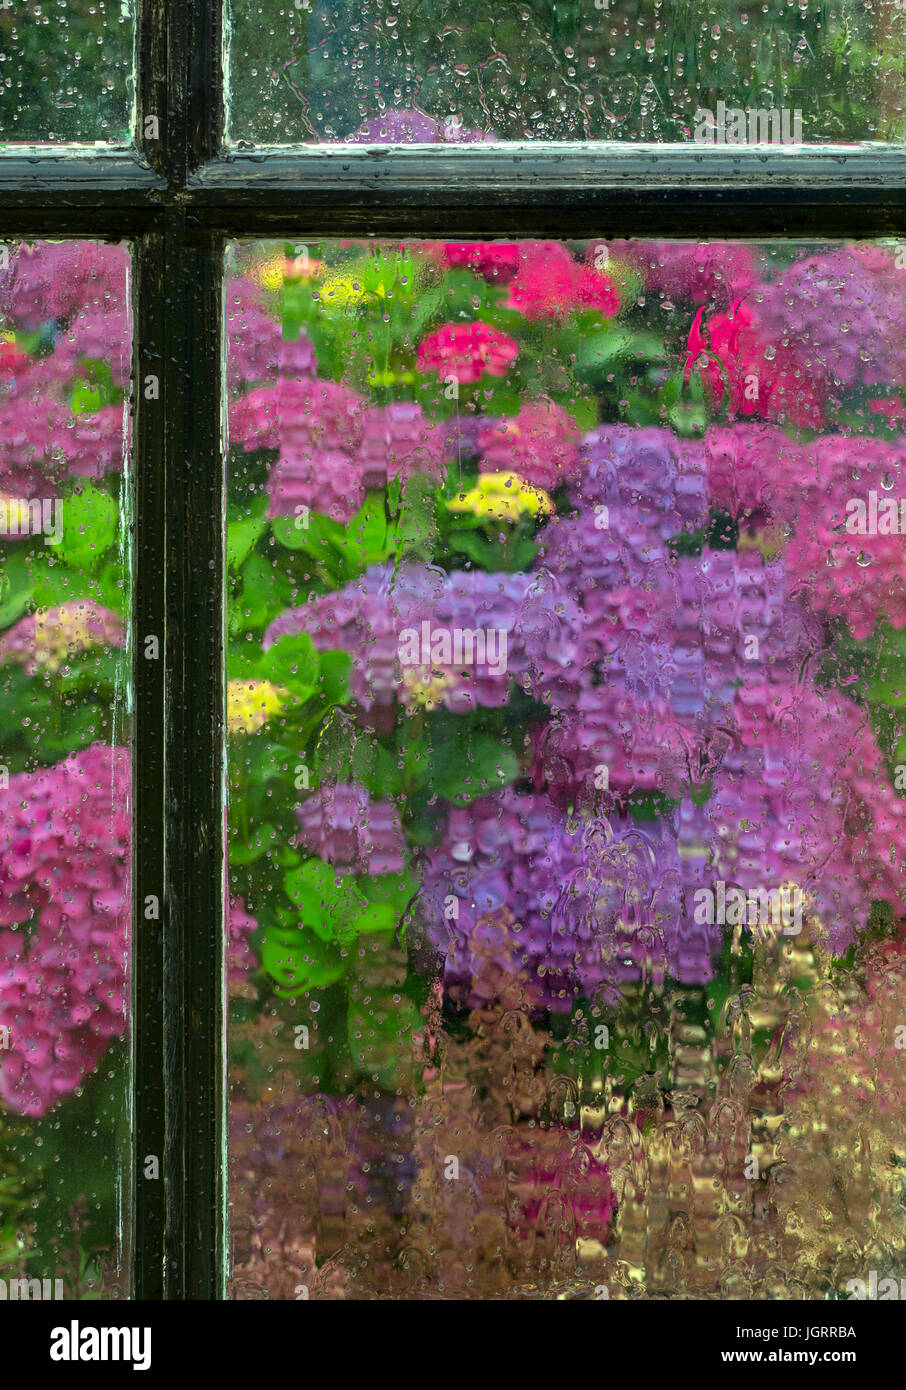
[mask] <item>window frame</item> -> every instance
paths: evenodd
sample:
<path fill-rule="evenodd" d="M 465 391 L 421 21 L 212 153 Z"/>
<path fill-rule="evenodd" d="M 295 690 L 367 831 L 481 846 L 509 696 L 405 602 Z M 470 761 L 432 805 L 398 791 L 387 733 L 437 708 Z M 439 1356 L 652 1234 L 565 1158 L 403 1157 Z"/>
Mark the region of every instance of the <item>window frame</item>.
<path fill-rule="evenodd" d="M 869 145 L 752 150 L 676 146 L 586 144 L 359 147 L 304 146 L 293 151 L 224 150 L 221 0 L 137 0 L 135 148 L 10 148 L 0 154 L 0 228 L 4 237 L 128 239 L 133 251 L 132 639 L 134 696 L 132 998 L 133 1134 L 131 1226 L 126 1243 L 136 1299 L 223 1299 L 228 1275 L 224 941 L 225 898 L 224 529 L 223 259 L 226 241 L 235 237 L 565 238 L 618 237 L 783 239 L 906 236 L 906 147 Z M 161 921 L 146 922 L 139 907 L 150 893 L 161 901 Z M 151 1153 L 162 1159 L 160 1181 L 144 1179 L 144 1159 Z M 145 660 L 143 638 L 162 637 L 160 660 Z M 148 374 L 159 378 L 158 399 L 146 400 L 142 387 Z M 145 117 L 158 116 L 158 139 L 144 139 Z"/>

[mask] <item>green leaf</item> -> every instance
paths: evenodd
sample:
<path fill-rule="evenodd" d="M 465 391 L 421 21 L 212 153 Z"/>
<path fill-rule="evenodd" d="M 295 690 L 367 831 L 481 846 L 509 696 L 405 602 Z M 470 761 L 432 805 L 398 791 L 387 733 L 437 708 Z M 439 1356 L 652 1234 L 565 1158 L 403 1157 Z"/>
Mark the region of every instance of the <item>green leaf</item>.
<path fill-rule="evenodd" d="M 274 982 L 280 997 L 294 997 L 313 989 L 323 988 L 341 978 L 345 968 L 338 952 L 312 935 L 304 935 L 300 932 L 279 928 L 268 931 L 261 949 L 261 968 Z"/>
<path fill-rule="evenodd" d="M 330 943 L 347 940 L 355 934 L 350 919 L 355 915 L 354 886 L 352 880 L 339 877 L 332 866 L 319 859 L 311 859 L 284 875 L 284 888 L 306 927 L 324 941 Z"/>
<path fill-rule="evenodd" d="M 267 497 L 256 498 L 250 509 L 243 509 L 247 514 L 229 519 L 227 527 L 227 560 L 231 568 L 238 569 L 241 565 L 267 525 Z"/>
<path fill-rule="evenodd" d="M 6 559 L 0 571 L 0 628 L 6 628 L 23 614 L 31 601 L 33 588 L 30 570 L 27 562 L 15 555 Z"/>
<path fill-rule="evenodd" d="M 258 677 L 288 689 L 293 693 L 306 699 L 313 693 L 318 683 L 320 660 L 311 638 L 307 633 L 281 636 L 258 660 L 256 673 Z"/>
<path fill-rule="evenodd" d="M 492 791 L 498 790 L 515 780 L 519 772 L 519 760 L 511 749 L 489 735 L 471 733 L 455 741 L 445 740 L 433 748 L 431 787 L 436 794 L 456 804 L 464 805 Z"/>
<path fill-rule="evenodd" d="M 63 499 L 63 537 L 57 549 L 64 561 L 75 568 L 94 567 L 104 553 L 115 543 L 117 535 L 117 507 L 113 498 L 106 492 L 86 482 L 78 491 Z"/>

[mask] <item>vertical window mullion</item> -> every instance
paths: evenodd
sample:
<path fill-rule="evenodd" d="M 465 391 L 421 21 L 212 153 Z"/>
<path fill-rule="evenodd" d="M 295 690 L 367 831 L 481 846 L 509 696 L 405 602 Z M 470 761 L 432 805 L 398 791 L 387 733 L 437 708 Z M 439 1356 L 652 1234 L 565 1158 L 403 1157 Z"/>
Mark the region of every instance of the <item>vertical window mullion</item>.
<path fill-rule="evenodd" d="M 186 196 L 189 171 L 219 148 L 219 8 L 209 0 L 145 0 L 139 22 L 137 141 L 144 158 L 167 182 L 159 224 L 136 242 L 135 458 L 136 462 L 135 605 L 136 783 L 134 929 L 135 1192 L 134 1291 L 138 1298 L 221 1298 L 225 1275 L 224 1104 L 224 1025 L 223 552 L 224 503 L 220 385 L 221 245 L 216 231 L 194 232 Z M 159 1157 L 161 1179 L 145 1178 L 145 1159 Z M 145 915 L 150 897 L 160 899 L 160 920 Z"/>

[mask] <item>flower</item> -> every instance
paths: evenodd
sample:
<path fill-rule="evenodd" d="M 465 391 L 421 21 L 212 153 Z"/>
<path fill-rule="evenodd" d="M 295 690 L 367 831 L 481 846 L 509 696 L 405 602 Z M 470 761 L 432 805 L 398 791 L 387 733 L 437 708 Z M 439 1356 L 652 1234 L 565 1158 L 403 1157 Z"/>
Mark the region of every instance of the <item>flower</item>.
<path fill-rule="evenodd" d="M 492 142 L 496 140 L 495 134 L 462 127 L 462 117 L 448 116 L 442 123 L 417 110 L 388 110 L 380 116 L 367 119 L 355 134 L 345 137 L 347 143 L 409 144 L 416 143 L 459 143 Z"/>
<path fill-rule="evenodd" d="M 131 821 L 129 751 L 95 745 L 54 766 L 13 775 L 0 797 L 0 1026 L 10 1029 L 10 1049 L 0 1051 L 0 1096 L 13 1111 L 34 1116 L 44 1115 L 65 1093 L 73 1091 L 97 1065 L 111 1039 L 124 1034 L 128 1007 L 127 982 Z"/>
<path fill-rule="evenodd" d="M 698 243 L 640 241 L 615 244 L 612 248 L 613 252 L 639 265 L 645 276 L 645 286 L 671 301 L 689 298 L 697 305 L 720 299 L 728 305 L 753 290 L 758 282 L 757 266 L 752 248 L 744 244 L 713 241 Z"/>
<path fill-rule="evenodd" d="M 448 509 L 453 512 L 467 512 L 484 519 L 517 522 L 524 516 L 549 516 L 555 509 L 546 492 L 525 482 L 516 471 L 501 472 L 483 473 L 474 487 L 447 500 Z"/>
<path fill-rule="evenodd" d="M 238 679 L 227 682 L 227 727 L 229 732 L 251 734 L 258 731 L 272 718 L 283 710 L 285 702 L 289 697 L 289 692 L 283 688 L 275 686 L 269 680 L 253 679 Z"/>
<path fill-rule="evenodd" d="M 852 247 L 799 258 L 757 297 L 755 305 L 759 339 L 778 348 L 793 348 L 807 371 L 827 384 L 825 389 L 902 381 L 906 372 L 906 302 L 903 295 L 901 274 L 887 254 L 876 247 L 871 257 Z"/>
<path fill-rule="evenodd" d="M 258 387 L 230 406 L 230 443 L 249 451 L 276 449 L 280 454 L 268 477 L 269 517 L 298 516 L 303 507 L 326 514 L 339 522 L 348 522 L 364 503 L 365 487 L 355 456 L 362 437 L 362 400 L 353 390 L 333 381 L 280 379 L 277 384 Z"/>
<path fill-rule="evenodd" d="M 703 324 L 704 305 L 698 309 L 688 336 L 684 383 L 688 385 L 692 370 L 699 370 L 712 406 L 717 409 L 723 402 L 731 415 L 750 415 L 800 426 L 821 427 L 827 393 L 826 383 L 815 376 L 802 352 L 785 342 L 773 341 L 750 307 L 737 298 L 727 313 L 717 313 Z"/>
<path fill-rule="evenodd" d="M 125 641 L 125 632 L 122 619 L 110 610 L 86 600 L 74 600 L 52 609 L 46 609 L 20 619 L 0 637 L 0 662 L 10 662 L 22 665 L 31 678 L 43 671 L 54 675 L 74 656 L 98 646 L 123 648 Z"/>
<path fill-rule="evenodd" d="M 479 466 L 482 471 L 496 474 L 515 473 L 534 487 L 548 491 L 571 479 L 577 469 L 579 431 L 566 412 L 551 401 L 545 400 L 530 403 L 522 408 L 517 415 L 487 426 L 478 436 Z"/>
<path fill-rule="evenodd" d="M 504 377 L 518 355 L 518 345 L 511 337 L 480 322 L 466 324 L 448 324 L 426 336 L 418 347 L 417 368 L 423 372 L 437 372 L 443 377 L 452 376 L 461 384 L 470 384 L 478 381 L 485 375 Z"/>
<path fill-rule="evenodd" d="M 507 282 L 513 278 L 519 267 L 522 253 L 520 243 L 492 242 L 462 243 L 442 243 L 439 249 L 445 264 L 452 268 L 469 268 L 490 281 Z"/>
<path fill-rule="evenodd" d="M 373 801 L 365 788 L 356 784 L 336 782 L 322 785 L 298 807 L 296 813 L 300 824 L 299 843 L 313 854 L 329 863 L 342 874 L 356 873 L 376 875 L 404 872 L 407 860 L 407 849 L 397 809 L 391 802 Z"/>
<path fill-rule="evenodd" d="M 606 317 L 613 317 L 620 308 L 616 287 L 610 277 L 575 261 L 567 248 L 560 242 L 522 243 L 522 259 L 517 273 L 510 286 L 508 306 L 521 312 L 529 319 L 562 316 L 578 309 L 597 309 Z"/>
<path fill-rule="evenodd" d="M 443 426 L 427 419 L 418 403 L 394 402 L 388 405 L 372 407 L 363 411 L 361 418 L 361 441 L 355 459 L 366 487 L 384 487 L 389 480 L 399 477 L 405 480 L 418 472 L 439 480 L 443 475 L 448 453 L 448 445 Z"/>

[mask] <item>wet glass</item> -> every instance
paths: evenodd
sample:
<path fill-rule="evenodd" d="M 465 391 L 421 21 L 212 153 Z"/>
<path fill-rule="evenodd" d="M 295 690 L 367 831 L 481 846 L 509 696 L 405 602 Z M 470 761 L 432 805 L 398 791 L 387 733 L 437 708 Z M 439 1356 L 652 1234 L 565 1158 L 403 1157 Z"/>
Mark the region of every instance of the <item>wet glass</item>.
<path fill-rule="evenodd" d="M 906 248 L 897 243 L 357 243 L 236 243 L 227 265 L 229 895 L 231 1296 L 238 1299 L 451 1298 L 845 1298 L 868 1271 L 892 1276 L 906 1237 L 902 1074 L 906 893 Z"/>
<path fill-rule="evenodd" d="M 82 241 L 0 244 L 0 1154 L 0 1299 L 128 1297 L 129 1287 L 130 1097 L 128 1029 L 131 801 L 126 462 L 131 341 L 127 247 Z"/>
<path fill-rule="evenodd" d="M 797 0 L 771 0 L 751 6 L 712 0 L 565 0 L 527 0 L 488 7 L 471 0 L 444 3 L 434 0 L 254 0 L 246 5 L 227 0 L 225 32 L 228 140 L 266 146 L 322 142 L 384 143 L 502 141 L 627 141 L 779 145 L 901 141 L 905 132 L 906 10 L 900 0 Z"/>
<path fill-rule="evenodd" d="M 134 51 L 135 29 L 133 0 L 70 0 L 66 5 L 54 0 L 0 0 L 0 144 L 55 144 L 72 142 L 126 145 L 131 138 L 134 95 Z"/>

